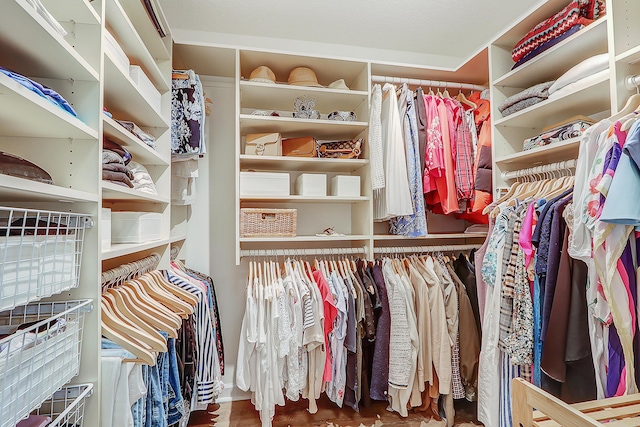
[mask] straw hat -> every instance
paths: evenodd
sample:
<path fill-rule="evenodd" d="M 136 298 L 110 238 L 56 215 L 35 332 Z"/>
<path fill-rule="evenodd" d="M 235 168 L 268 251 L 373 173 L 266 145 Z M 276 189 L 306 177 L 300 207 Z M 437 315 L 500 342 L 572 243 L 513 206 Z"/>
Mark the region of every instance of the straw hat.
<path fill-rule="evenodd" d="M 297 67 L 292 70 L 289 75 L 288 80 L 288 84 L 293 85 L 303 86 L 324 87 L 319 84 L 316 75 L 314 71 L 307 67 Z"/>
<path fill-rule="evenodd" d="M 339 89 L 350 90 L 350 89 L 346 84 L 344 80 L 345 79 L 339 79 L 329 84 L 328 88 Z"/>
<path fill-rule="evenodd" d="M 250 75 L 250 81 L 268 83 L 275 83 L 276 79 L 275 75 L 271 69 L 265 66 L 260 66 L 252 71 Z"/>

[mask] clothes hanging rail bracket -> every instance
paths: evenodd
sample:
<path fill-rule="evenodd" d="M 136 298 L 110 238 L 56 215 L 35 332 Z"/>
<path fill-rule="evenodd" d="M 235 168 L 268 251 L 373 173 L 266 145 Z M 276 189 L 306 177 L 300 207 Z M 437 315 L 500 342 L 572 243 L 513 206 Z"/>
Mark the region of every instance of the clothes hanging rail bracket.
<path fill-rule="evenodd" d="M 566 161 L 558 162 L 519 170 L 507 172 L 502 172 L 502 179 L 509 180 L 543 174 L 550 172 L 561 171 L 567 171 L 571 169 L 576 167 L 577 163 L 578 162 L 574 159 Z"/>
<path fill-rule="evenodd" d="M 448 252 L 467 251 L 480 248 L 481 244 L 470 244 L 466 245 L 450 245 L 428 246 L 418 246 L 396 247 L 380 247 L 374 248 L 374 253 L 386 254 L 397 253 L 411 253 L 434 252 Z"/>
<path fill-rule="evenodd" d="M 625 85 L 628 90 L 634 90 L 638 93 L 640 93 L 640 75 L 630 75 L 625 78 Z"/>
<path fill-rule="evenodd" d="M 485 86 L 466 83 L 453 82 L 407 78 L 387 76 L 372 75 L 372 82 L 377 83 L 386 83 L 401 84 L 406 83 L 407 85 L 416 86 L 435 87 L 465 90 L 482 91 L 486 89 Z"/>
<path fill-rule="evenodd" d="M 364 247 L 356 247 L 354 248 L 315 248 L 293 249 L 255 249 L 241 250 L 240 253 L 241 258 L 246 257 L 264 257 L 287 256 L 299 256 L 322 255 L 337 255 L 360 254 L 366 254 L 368 250 Z"/>
<path fill-rule="evenodd" d="M 125 281 L 133 279 L 151 271 L 155 270 L 160 261 L 160 255 L 154 253 L 149 256 L 136 261 L 125 264 L 106 271 L 102 272 L 101 278 L 102 290 L 125 282 Z"/>

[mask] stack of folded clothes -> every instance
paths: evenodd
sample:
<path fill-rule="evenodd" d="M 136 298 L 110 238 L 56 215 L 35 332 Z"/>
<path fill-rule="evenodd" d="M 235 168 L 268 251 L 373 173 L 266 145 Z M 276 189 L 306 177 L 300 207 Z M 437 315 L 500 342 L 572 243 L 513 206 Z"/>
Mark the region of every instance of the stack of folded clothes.
<path fill-rule="evenodd" d="M 516 64 L 512 68 L 517 68 L 538 55 L 606 14 L 605 0 L 573 0 L 564 8 L 553 16 L 538 24 L 521 39 L 512 50 L 512 58 Z"/>
<path fill-rule="evenodd" d="M 497 107 L 504 117 L 546 100 L 549 96 L 549 88 L 554 84 L 554 80 L 549 82 L 541 83 L 533 86 L 507 98 Z"/>
<path fill-rule="evenodd" d="M 0 174 L 8 175 L 16 177 L 23 178 L 47 184 L 53 184 L 53 178 L 43 169 L 31 162 L 18 156 L 8 153 L 0 151 Z"/>
<path fill-rule="evenodd" d="M 543 129 L 543 133 L 537 136 L 525 140 L 523 146 L 523 151 L 529 150 L 534 148 L 575 138 L 580 137 L 588 127 L 589 127 L 595 123 L 591 118 L 584 116 L 575 116 L 571 118 Z"/>
<path fill-rule="evenodd" d="M 153 181 L 146 168 L 142 165 L 136 162 L 132 161 L 126 166 L 133 175 L 132 184 L 133 182 L 134 189 L 150 194 L 154 195 L 158 194 L 156 187 Z"/>
<path fill-rule="evenodd" d="M 102 179 L 112 183 L 133 188 L 134 186 L 131 180 L 134 177 L 130 170 L 126 167 L 126 163 L 131 159 L 130 155 L 126 162 L 121 154 L 113 150 L 104 148 L 102 155 Z"/>
<path fill-rule="evenodd" d="M 150 147 L 155 149 L 156 147 L 155 141 L 155 137 L 145 132 L 133 122 L 129 121 L 121 120 L 115 120 L 131 133 L 139 139 Z"/>

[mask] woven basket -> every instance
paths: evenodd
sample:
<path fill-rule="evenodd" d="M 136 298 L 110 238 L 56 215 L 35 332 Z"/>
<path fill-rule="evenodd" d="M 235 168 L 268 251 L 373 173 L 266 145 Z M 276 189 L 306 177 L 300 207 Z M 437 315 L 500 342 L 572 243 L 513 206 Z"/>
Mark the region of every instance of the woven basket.
<path fill-rule="evenodd" d="M 297 209 L 278 209 L 256 208 L 240 208 L 240 237 L 275 237 L 279 236 L 286 237 L 292 237 L 296 236 L 297 226 Z"/>

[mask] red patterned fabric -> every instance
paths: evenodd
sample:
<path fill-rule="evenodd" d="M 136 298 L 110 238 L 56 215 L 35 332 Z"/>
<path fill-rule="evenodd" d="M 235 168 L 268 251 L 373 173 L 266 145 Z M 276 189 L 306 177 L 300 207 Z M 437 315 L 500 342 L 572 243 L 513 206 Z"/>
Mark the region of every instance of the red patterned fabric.
<path fill-rule="evenodd" d="M 561 35 L 576 25 L 588 25 L 593 22 L 595 15 L 601 16 L 599 0 L 574 0 L 559 12 L 537 25 L 531 30 L 517 43 L 512 52 L 512 59 L 517 62 L 539 46 Z"/>

